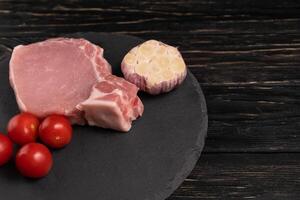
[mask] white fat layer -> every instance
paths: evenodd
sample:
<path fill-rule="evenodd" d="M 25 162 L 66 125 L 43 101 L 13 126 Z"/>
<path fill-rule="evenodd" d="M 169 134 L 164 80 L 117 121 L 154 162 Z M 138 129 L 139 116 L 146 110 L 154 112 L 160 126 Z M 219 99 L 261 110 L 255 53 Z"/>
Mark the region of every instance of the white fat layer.
<path fill-rule="evenodd" d="M 13 57 L 15 56 L 14 52 L 21 49 L 23 46 L 24 45 L 19 45 L 15 47 L 12 54 L 12 58 L 10 59 L 9 68 L 9 77 L 10 83 L 13 88 L 16 98 L 17 103 L 20 110 L 24 112 L 28 111 L 27 110 L 26 106 L 25 105 L 21 99 L 19 94 L 19 92 L 16 86 L 15 81 L 15 73 L 14 75 L 15 70 L 13 70 L 13 66 L 16 66 L 13 63 L 15 58 Z"/>
<path fill-rule="evenodd" d="M 80 48 L 87 59 L 91 62 L 93 67 L 93 71 L 95 72 L 97 81 L 99 81 L 103 80 L 103 75 L 102 75 L 100 70 L 97 70 L 97 69 L 99 66 L 96 61 L 97 57 L 101 57 L 100 58 L 103 62 L 103 64 L 107 66 L 104 67 L 111 68 L 108 62 L 104 59 L 103 54 L 103 49 L 101 48 L 100 47 L 88 42 L 87 42 L 83 45 L 79 46 L 79 50 Z M 86 50 L 87 45 L 91 45 L 93 48 L 93 56 L 91 57 L 86 54 Z M 110 68 L 109 70 L 111 70 Z"/>

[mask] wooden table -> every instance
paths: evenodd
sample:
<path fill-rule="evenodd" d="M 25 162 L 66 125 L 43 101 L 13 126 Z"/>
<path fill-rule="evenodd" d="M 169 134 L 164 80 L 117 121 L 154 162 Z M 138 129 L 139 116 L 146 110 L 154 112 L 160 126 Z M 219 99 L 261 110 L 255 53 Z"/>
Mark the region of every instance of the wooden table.
<path fill-rule="evenodd" d="M 209 112 L 209 130 L 204 152 L 192 173 L 168 200 L 227 199 L 299 199 L 300 191 L 300 80 L 300 1 L 282 0 L 183 0 L 157 1 L 143 0 L 139 1 L 127 0 L 118 1 L 108 0 L 102 2 L 90 1 L 76 1 L 64 2 L 55 0 L 48 2 L 24 1 L 4 1 L 0 0 L 0 53 L 6 47 L 12 48 L 16 44 L 28 37 L 47 37 L 76 32 L 109 32 L 134 35 L 147 39 L 154 38 L 179 47 L 190 69 L 197 78 L 205 93 Z"/>

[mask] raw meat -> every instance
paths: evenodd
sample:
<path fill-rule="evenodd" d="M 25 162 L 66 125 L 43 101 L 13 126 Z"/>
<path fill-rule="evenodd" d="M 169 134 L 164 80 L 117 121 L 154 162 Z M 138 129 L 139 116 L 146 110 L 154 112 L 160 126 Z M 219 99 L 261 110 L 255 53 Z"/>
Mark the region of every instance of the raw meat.
<path fill-rule="evenodd" d="M 104 78 L 94 85 L 91 95 L 88 99 L 77 106 L 79 110 L 83 111 L 85 119 L 86 119 L 89 125 L 95 126 L 99 126 L 105 128 L 109 128 L 117 130 L 127 132 L 131 127 L 131 122 L 143 114 L 144 107 L 141 101 L 137 95 L 138 89 L 134 84 L 132 84 L 124 79 L 113 75 L 109 75 Z"/>
<path fill-rule="evenodd" d="M 103 57 L 103 49 L 83 39 L 61 38 L 57 38 L 27 45 L 20 45 L 14 48 L 10 62 L 10 81 L 15 93 L 20 110 L 30 112 L 41 118 L 53 113 L 65 115 L 70 118 L 73 123 L 84 124 L 85 120 L 81 112 L 75 107 L 80 103 L 84 101 L 89 97 L 94 84 L 98 81 L 100 81 L 106 76 L 111 74 L 111 68 L 109 64 Z"/>

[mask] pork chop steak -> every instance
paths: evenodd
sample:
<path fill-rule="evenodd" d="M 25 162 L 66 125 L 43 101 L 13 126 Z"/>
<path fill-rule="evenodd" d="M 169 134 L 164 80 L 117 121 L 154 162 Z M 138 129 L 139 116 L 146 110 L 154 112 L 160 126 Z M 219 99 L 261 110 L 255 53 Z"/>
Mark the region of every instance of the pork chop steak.
<path fill-rule="evenodd" d="M 89 97 L 94 84 L 102 79 L 111 73 L 111 67 L 107 61 L 103 58 L 103 49 L 95 45 L 84 39 L 62 38 L 47 39 L 48 40 L 27 45 L 19 45 L 14 48 L 10 62 L 10 83 L 14 90 L 18 105 L 21 111 L 30 112 L 42 118 L 50 114 L 61 114 L 69 117 L 72 123 L 84 124 L 85 120 L 82 113 L 75 107 L 80 103 L 84 101 Z"/>
<path fill-rule="evenodd" d="M 77 107 L 79 110 L 83 111 L 85 119 L 86 119 L 89 125 L 95 126 L 99 126 L 105 128 L 109 128 L 121 131 L 127 132 L 131 127 L 131 122 L 143 114 L 144 107 L 141 101 L 137 95 L 139 89 L 133 84 L 129 82 L 122 78 L 113 75 L 109 75 L 95 84 L 90 96 L 87 100 L 79 104 Z"/>

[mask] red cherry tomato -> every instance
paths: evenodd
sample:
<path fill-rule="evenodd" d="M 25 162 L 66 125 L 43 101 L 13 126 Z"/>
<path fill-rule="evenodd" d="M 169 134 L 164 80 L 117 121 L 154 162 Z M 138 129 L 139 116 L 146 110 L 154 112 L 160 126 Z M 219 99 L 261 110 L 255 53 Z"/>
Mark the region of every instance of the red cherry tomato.
<path fill-rule="evenodd" d="M 66 117 L 59 115 L 52 115 L 48 117 L 41 123 L 39 130 L 39 136 L 40 138 L 43 142 L 44 143 L 50 147 L 55 148 L 61 148 L 65 146 L 70 143 L 72 136 L 72 127 L 69 121 Z"/>
<path fill-rule="evenodd" d="M 9 122 L 7 127 L 8 135 L 12 141 L 16 143 L 16 144 L 23 145 L 28 143 L 35 142 L 38 135 L 38 132 L 39 122 L 38 118 L 33 115 L 29 113 L 20 113 L 12 118 Z"/>
<path fill-rule="evenodd" d="M 19 171 L 23 176 L 31 178 L 40 178 L 46 176 L 49 172 L 53 164 L 52 155 L 47 147 L 42 144 L 36 143 L 30 143 L 25 145 L 17 152 L 16 159 L 16 166 Z"/>
<path fill-rule="evenodd" d="M 4 165 L 5 164 L 9 161 L 13 154 L 13 144 L 9 138 L 5 135 L 1 133 L 0 134 L 0 166 Z"/>

